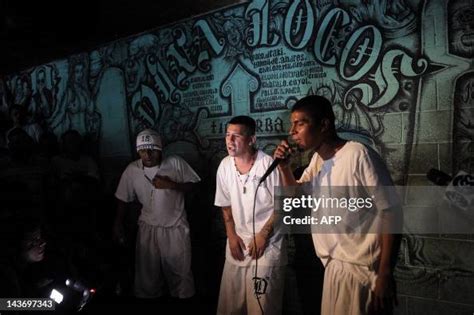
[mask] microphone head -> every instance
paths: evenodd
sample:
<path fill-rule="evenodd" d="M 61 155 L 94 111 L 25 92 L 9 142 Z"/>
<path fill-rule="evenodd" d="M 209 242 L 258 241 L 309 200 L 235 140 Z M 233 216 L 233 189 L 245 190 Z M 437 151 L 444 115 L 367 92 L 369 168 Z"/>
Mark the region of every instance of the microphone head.
<path fill-rule="evenodd" d="M 463 171 L 461 171 L 457 174 L 456 174 L 446 189 L 445 194 L 445 199 L 452 205 L 466 212 L 466 214 L 473 215 L 472 211 L 474 204 L 474 177 Z"/>
<path fill-rule="evenodd" d="M 433 168 L 428 171 L 427 175 L 426 175 L 428 180 L 429 180 L 433 183 L 439 186 L 447 186 L 452 179 L 453 178 L 449 175 L 439 170 Z"/>

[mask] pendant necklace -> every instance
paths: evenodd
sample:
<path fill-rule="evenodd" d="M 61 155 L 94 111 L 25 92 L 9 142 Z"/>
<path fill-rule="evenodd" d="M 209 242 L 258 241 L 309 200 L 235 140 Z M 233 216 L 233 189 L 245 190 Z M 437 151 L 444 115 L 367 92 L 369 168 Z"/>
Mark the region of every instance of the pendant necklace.
<path fill-rule="evenodd" d="M 246 185 L 250 177 L 250 173 L 254 164 L 256 157 L 255 159 L 253 156 L 251 165 L 247 174 L 247 176 L 244 182 L 242 182 L 241 175 L 238 169 L 234 158 L 234 164 L 237 172 L 237 176 L 243 187 L 243 194 L 246 194 Z"/>

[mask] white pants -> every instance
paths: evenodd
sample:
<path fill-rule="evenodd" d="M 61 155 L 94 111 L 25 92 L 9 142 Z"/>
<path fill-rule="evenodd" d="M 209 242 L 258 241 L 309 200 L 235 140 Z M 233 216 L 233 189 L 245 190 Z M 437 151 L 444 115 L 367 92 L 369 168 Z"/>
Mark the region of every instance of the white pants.
<path fill-rule="evenodd" d="M 163 295 L 163 288 L 165 279 L 169 288 L 171 296 L 181 298 L 188 298 L 194 295 L 194 281 L 191 269 L 191 248 L 189 230 L 188 225 L 184 225 L 169 228 L 153 226 L 140 222 L 136 243 L 135 280 L 134 286 L 135 296 L 142 298 L 155 298 Z"/>
<path fill-rule="evenodd" d="M 262 314 L 256 297 L 254 293 L 254 279 L 255 265 L 242 267 L 231 264 L 226 259 L 221 282 L 217 314 L 222 315 L 234 315 L 241 314 L 256 315 Z M 258 265 L 259 290 L 262 294 L 259 295 L 259 301 L 264 311 L 265 315 L 277 315 L 282 313 L 282 302 L 285 271 L 285 266 L 262 266 Z"/>
<path fill-rule="evenodd" d="M 328 263 L 325 270 L 321 311 L 321 315 L 356 315 L 369 313 L 369 307 L 373 297 L 372 290 L 375 286 L 376 275 L 375 272 L 370 270 L 366 267 L 332 259 Z"/>

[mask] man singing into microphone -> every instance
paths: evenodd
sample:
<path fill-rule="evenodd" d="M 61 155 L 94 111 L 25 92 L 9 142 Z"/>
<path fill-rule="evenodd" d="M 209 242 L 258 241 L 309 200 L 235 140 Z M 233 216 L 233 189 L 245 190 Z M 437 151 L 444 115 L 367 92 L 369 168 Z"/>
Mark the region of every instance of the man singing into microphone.
<path fill-rule="evenodd" d="M 289 167 L 288 154 L 291 150 L 287 142 L 283 140 L 273 156 L 284 160 L 278 165 L 284 186 L 296 185 L 306 182 L 310 182 L 314 191 L 328 186 L 333 191 L 344 188 L 346 192 L 372 190 L 377 214 L 381 213 L 384 224 L 391 225 L 395 223 L 395 213 L 399 205 L 398 197 L 389 189 L 384 189 L 393 185 L 389 173 L 382 160 L 376 152 L 359 143 L 338 138 L 335 127 L 335 116 L 330 102 L 323 97 L 312 95 L 299 100 L 292 109 L 290 134 L 300 149 L 316 151 L 310 163 L 299 180 L 295 180 Z M 396 247 L 393 234 L 394 226 L 384 226 L 387 230 L 369 231 L 372 233 L 317 233 L 312 235 L 315 249 L 325 268 L 321 314 L 336 315 L 379 313 L 390 312 L 393 299 L 392 283 L 393 260 Z"/>
<path fill-rule="evenodd" d="M 215 205 L 222 208 L 227 237 L 226 252 L 226 258 L 221 283 L 217 313 L 225 315 L 230 314 L 260 314 L 262 309 L 265 314 L 280 314 L 284 280 L 284 269 L 287 261 L 284 236 L 273 229 L 274 213 L 274 186 L 279 184 L 278 172 L 271 173 L 256 191 L 260 180 L 273 161 L 271 157 L 259 150 L 255 149 L 256 137 L 256 122 L 249 116 L 238 116 L 231 119 L 228 125 L 225 138 L 227 150 L 229 155 L 222 160 L 218 169 L 216 179 L 216 186 Z M 253 211 L 255 201 L 255 223 L 253 217 Z M 255 240 L 253 232 L 253 224 L 255 224 Z M 254 276 L 257 261 L 257 277 Z"/>

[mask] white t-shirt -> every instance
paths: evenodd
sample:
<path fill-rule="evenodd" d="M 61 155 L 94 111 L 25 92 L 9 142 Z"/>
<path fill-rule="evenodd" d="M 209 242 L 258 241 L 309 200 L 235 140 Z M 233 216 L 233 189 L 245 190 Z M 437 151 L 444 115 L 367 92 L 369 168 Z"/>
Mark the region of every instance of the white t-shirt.
<path fill-rule="evenodd" d="M 156 189 L 150 181 L 157 175 L 169 177 L 173 181 L 178 183 L 199 182 L 200 178 L 190 166 L 181 158 L 177 156 L 164 157 L 160 165 L 152 168 L 144 167 L 141 159 L 135 161 L 129 164 L 122 175 L 118 186 L 115 195 L 120 200 L 126 202 L 131 202 L 137 199 L 142 204 L 141 214 L 138 220 L 150 225 L 165 227 L 178 226 L 181 222 L 186 220 L 186 214 L 184 210 L 184 193 L 176 190 L 168 189 Z"/>
<path fill-rule="evenodd" d="M 300 178 L 296 180 L 298 184 L 299 183 L 304 183 L 311 182 L 313 178 L 317 175 L 322 165 L 323 161 L 321 157 L 316 153 L 314 153 L 309 164 L 305 169 L 302 174 Z"/>
<path fill-rule="evenodd" d="M 326 160 L 321 163 L 316 152 L 299 182 L 311 181 L 313 187 L 331 187 L 340 193 L 343 188 L 347 190 L 347 198 L 356 190 L 350 187 L 370 187 L 370 194 L 374 196 L 373 200 L 377 211 L 380 211 L 398 206 L 400 202 L 393 189 L 386 188 L 393 185 L 389 172 L 379 155 L 374 151 L 357 142 L 349 141 L 330 159 Z M 379 234 L 373 233 L 352 234 L 340 233 L 336 234 L 320 233 L 314 233 L 313 240 L 316 251 L 324 265 L 331 258 L 355 264 L 373 267 L 380 254 L 380 243 Z M 307 176 L 303 179 L 304 174 L 312 174 L 312 179 Z M 325 192 L 330 191 L 328 188 Z"/>
<path fill-rule="evenodd" d="M 262 151 L 258 151 L 256 160 L 248 174 L 240 175 L 240 180 L 238 171 L 235 166 L 234 158 L 230 156 L 225 157 L 221 162 L 218 169 L 216 177 L 216 186 L 215 205 L 219 207 L 231 207 L 235 226 L 236 233 L 241 237 L 247 248 L 249 243 L 253 241 L 253 209 L 255 192 L 259 181 L 273 161 L 273 159 Z M 255 216 L 255 230 L 257 234 L 274 212 L 274 187 L 280 183 L 278 170 L 274 170 L 261 185 L 258 191 L 256 199 Z M 264 253 L 264 254 L 258 261 L 258 265 L 272 266 L 283 265 L 287 264 L 286 250 L 284 242 L 284 235 L 275 230 Z M 228 242 L 227 241 L 226 252 L 226 258 L 230 263 L 241 266 L 247 266 L 251 264 L 252 260 L 248 254 L 248 250 L 244 251 L 245 258 L 242 262 L 234 259 L 231 254 Z M 244 193 L 244 183 L 246 192 Z"/>

